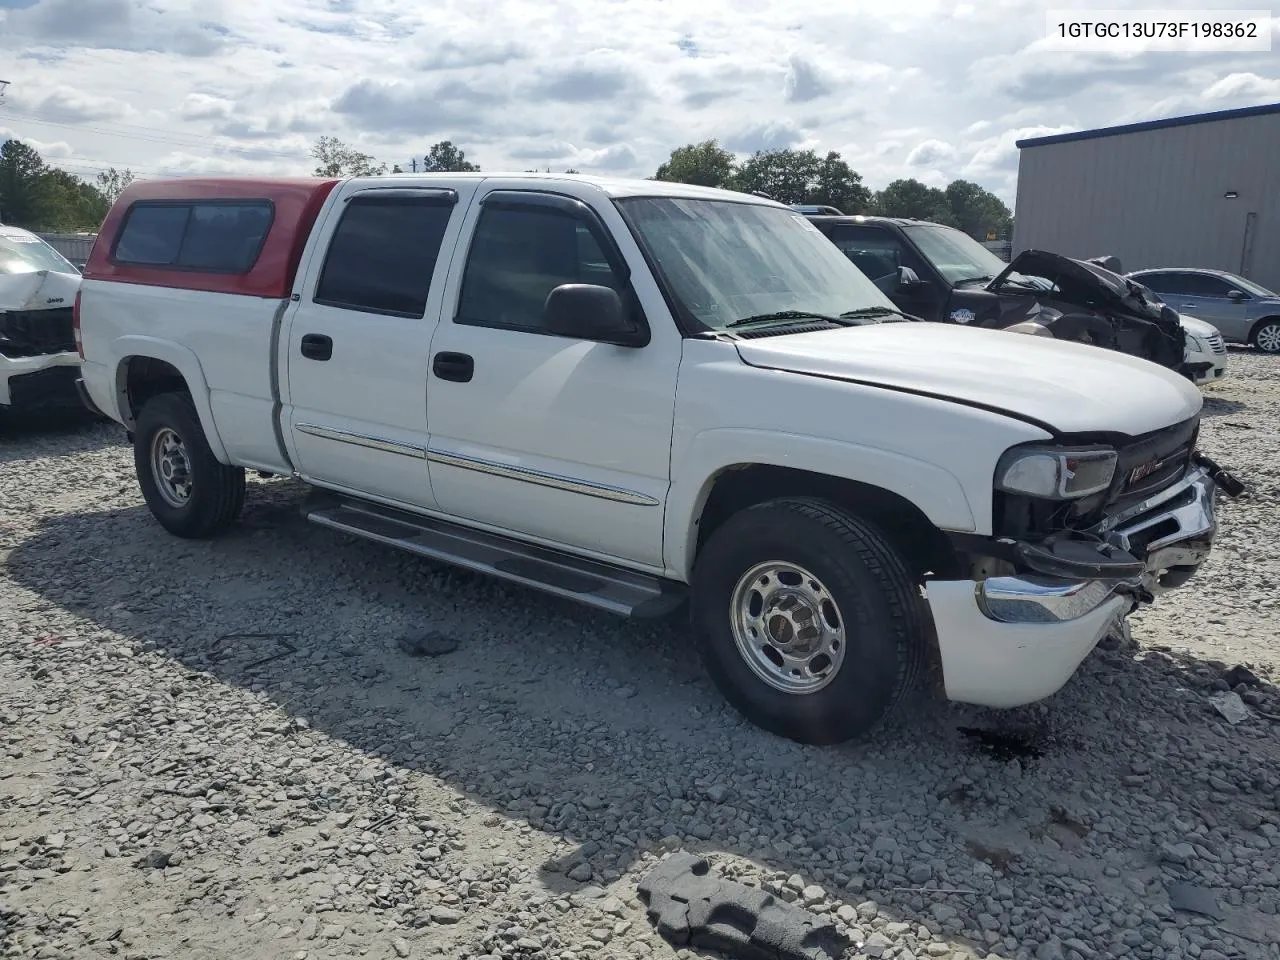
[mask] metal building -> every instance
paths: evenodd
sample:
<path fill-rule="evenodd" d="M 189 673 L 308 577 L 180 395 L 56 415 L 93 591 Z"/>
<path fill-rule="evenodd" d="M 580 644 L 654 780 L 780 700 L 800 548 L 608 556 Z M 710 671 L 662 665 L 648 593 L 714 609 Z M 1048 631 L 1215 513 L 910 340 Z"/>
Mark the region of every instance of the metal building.
<path fill-rule="evenodd" d="M 1280 103 L 1021 140 L 1013 242 L 1014 253 L 1033 248 L 1085 259 L 1105 255 L 1117 256 L 1124 271 L 1156 267 L 1199 267 L 1232 271 L 1274 290 L 1280 286 Z"/>

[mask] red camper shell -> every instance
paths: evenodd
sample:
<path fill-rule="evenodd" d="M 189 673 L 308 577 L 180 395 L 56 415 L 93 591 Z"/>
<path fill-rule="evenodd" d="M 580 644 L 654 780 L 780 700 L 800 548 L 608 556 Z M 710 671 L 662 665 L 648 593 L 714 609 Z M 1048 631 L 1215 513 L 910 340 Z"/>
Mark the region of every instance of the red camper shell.
<path fill-rule="evenodd" d="M 277 299 L 289 297 L 302 253 L 323 204 L 339 180 L 331 178 L 270 178 L 218 177 L 136 181 L 127 188 L 110 209 L 92 249 L 83 274 L 85 280 L 111 281 Z"/>

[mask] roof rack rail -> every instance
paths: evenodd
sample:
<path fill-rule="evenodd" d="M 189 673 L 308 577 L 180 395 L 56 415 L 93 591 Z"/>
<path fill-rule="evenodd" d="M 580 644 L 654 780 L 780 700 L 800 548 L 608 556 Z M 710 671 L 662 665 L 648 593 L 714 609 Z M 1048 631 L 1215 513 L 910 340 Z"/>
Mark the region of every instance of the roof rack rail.
<path fill-rule="evenodd" d="M 843 212 L 835 206 L 822 204 L 794 204 L 790 207 L 796 211 L 803 214 L 812 216 L 819 215 L 844 216 Z"/>

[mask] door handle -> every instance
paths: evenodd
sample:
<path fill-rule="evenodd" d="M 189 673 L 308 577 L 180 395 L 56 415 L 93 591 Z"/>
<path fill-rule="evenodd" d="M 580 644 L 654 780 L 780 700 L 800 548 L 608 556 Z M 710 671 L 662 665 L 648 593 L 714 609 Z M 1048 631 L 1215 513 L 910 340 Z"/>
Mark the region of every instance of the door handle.
<path fill-rule="evenodd" d="M 441 379 L 457 382 L 468 382 L 472 379 L 474 371 L 474 360 L 472 356 L 466 354 L 454 352 L 438 352 L 433 359 L 433 372 Z"/>
<path fill-rule="evenodd" d="M 331 358 L 333 345 L 332 340 L 329 336 L 320 334 L 305 334 L 301 339 L 300 354 L 309 359 L 320 361 L 326 361 Z"/>

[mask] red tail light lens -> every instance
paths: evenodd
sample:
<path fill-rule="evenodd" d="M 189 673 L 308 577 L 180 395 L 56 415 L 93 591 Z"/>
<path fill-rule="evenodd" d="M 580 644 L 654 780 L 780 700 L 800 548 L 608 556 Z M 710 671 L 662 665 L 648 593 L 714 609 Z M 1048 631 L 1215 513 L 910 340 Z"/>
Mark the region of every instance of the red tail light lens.
<path fill-rule="evenodd" d="M 75 346 L 78 354 L 81 360 L 85 359 L 81 329 L 81 291 L 77 290 L 74 300 L 73 307 L 73 333 Z"/>

